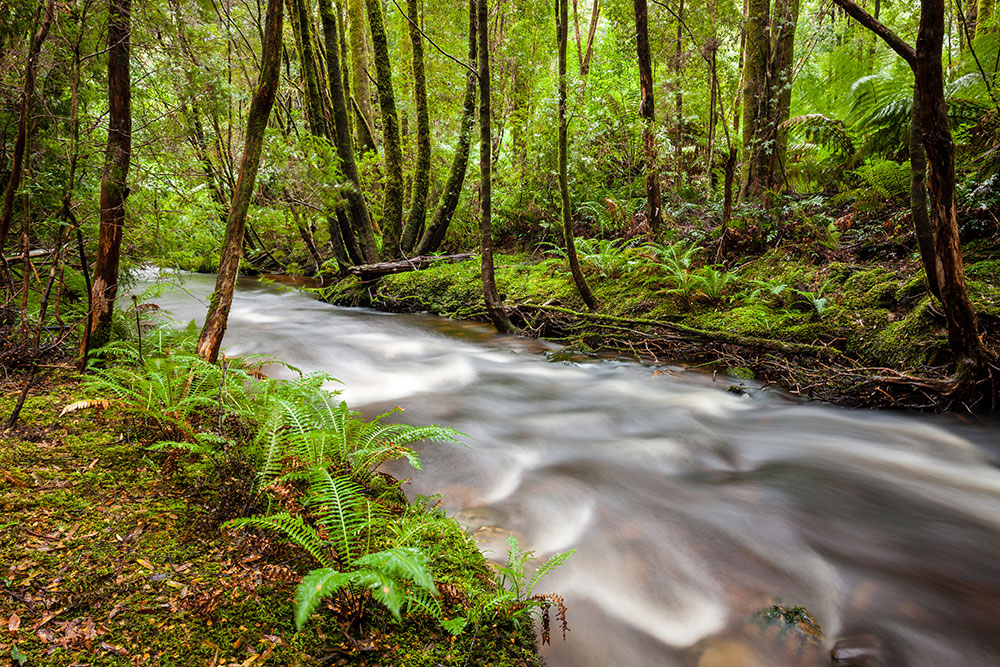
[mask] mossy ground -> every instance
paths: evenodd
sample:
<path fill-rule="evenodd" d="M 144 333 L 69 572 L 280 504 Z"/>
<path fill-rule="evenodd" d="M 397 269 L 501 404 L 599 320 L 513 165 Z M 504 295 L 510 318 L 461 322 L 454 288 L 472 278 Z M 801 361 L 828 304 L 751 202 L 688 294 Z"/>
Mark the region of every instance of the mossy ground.
<path fill-rule="evenodd" d="M 688 327 L 724 337 L 727 344 L 738 338 L 799 344 L 829 350 L 823 357 L 855 369 L 888 369 L 901 374 L 940 375 L 951 361 L 944 318 L 927 289 L 917 261 L 867 262 L 826 261 L 787 250 L 771 251 L 739 267 L 718 270 L 729 280 L 717 294 L 678 290 L 665 268 L 640 250 L 616 265 L 584 260 L 584 268 L 603 315 L 623 320 L 618 324 L 574 321 L 533 307 L 544 305 L 585 312 L 564 260 L 523 253 L 496 255 L 497 284 L 508 308 L 518 316 L 525 332 L 562 341 L 582 351 L 625 350 L 661 360 L 719 360 L 724 365 L 744 365 L 767 375 L 775 361 L 749 357 L 709 346 L 664 344 L 662 333 L 625 319 L 657 320 Z M 361 287 L 352 278 L 326 289 L 327 298 L 340 304 L 367 305 L 389 310 L 425 311 L 456 318 L 487 320 L 479 284 L 479 260 L 437 265 L 427 270 L 387 276 L 374 285 Z M 987 332 L 1000 320 L 1000 261 L 976 257 L 966 264 L 970 296 Z M 825 391 L 817 385 L 821 397 L 835 401 L 855 380 L 840 382 L 834 372 Z M 786 358 L 785 386 L 796 386 L 795 365 L 809 366 L 805 359 Z"/>
<path fill-rule="evenodd" d="M 0 434 L 0 663 L 19 665 L 213 665 L 536 665 L 537 659 L 531 625 L 490 624 L 452 638 L 432 620 L 409 617 L 400 625 L 371 602 L 362 602 L 355 623 L 343 629 L 329 610 L 297 633 L 293 621 L 293 589 L 308 566 L 301 554 L 272 540 L 227 532 L 219 527 L 220 487 L 227 474 L 189 459 L 179 461 L 147 450 L 139 429 L 121 419 L 114 409 L 95 408 L 58 416 L 62 407 L 81 399 L 75 379 L 67 374 L 28 398 L 17 429 Z M 477 580 L 482 587 L 491 579 L 487 565 L 466 533 L 451 519 L 436 523 L 437 530 L 425 540 L 439 584 L 461 590 Z M 17 394 L 10 384 L 0 403 L 0 414 L 9 414 Z"/>

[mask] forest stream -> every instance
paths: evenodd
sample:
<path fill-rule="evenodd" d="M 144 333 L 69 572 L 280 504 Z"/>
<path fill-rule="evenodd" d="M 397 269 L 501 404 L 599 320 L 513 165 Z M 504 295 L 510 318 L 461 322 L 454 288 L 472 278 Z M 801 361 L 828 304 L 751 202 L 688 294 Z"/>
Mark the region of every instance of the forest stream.
<path fill-rule="evenodd" d="M 410 497 L 440 493 L 445 508 L 473 531 L 485 552 L 502 561 L 509 531 L 541 557 L 575 548 L 574 556 L 539 585 L 565 596 L 571 629 L 564 642 L 557 627 L 543 654 L 552 667 L 699 665 L 809 665 L 799 645 L 762 625 L 754 614 L 775 603 L 808 608 L 823 630 L 822 657 L 842 638 L 859 652 L 874 644 L 884 664 L 934 667 L 998 665 L 1000 656 L 1000 428 L 950 418 L 849 410 L 798 402 L 750 384 L 743 394 L 726 391 L 737 380 L 676 366 L 652 367 L 622 360 L 567 358 L 553 345 L 532 339 L 496 336 L 489 326 L 420 315 L 395 315 L 329 306 L 302 292 L 244 279 L 239 285 L 225 341 L 227 354 L 269 353 L 305 371 L 323 370 L 344 382 L 342 398 L 371 416 L 401 404 L 408 424 L 445 424 L 468 434 L 468 448 L 433 443 L 420 448 L 423 472 L 396 465 L 388 471 L 412 482 L 404 487 Z M 152 300 L 180 323 L 203 317 L 214 275 L 184 275 L 183 290 L 168 286 Z"/>

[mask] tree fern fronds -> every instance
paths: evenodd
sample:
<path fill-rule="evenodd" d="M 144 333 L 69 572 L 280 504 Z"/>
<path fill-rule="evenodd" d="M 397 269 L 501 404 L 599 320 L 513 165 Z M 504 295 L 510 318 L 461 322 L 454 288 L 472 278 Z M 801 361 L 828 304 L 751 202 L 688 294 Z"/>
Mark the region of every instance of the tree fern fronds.
<path fill-rule="evenodd" d="M 843 121 L 820 114 L 807 114 L 790 118 L 781 124 L 781 129 L 796 129 L 814 143 L 822 144 L 831 148 L 846 159 L 852 156 L 855 152 L 855 143 Z"/>
<path fill-rule="evenodd" d="M 301 516 L 293 516 L 287 513 L 237 519 L 230 521 L 227 525 L 233 528 L 246 527 L 264 528 L 276 531 L 285 535 L 291 542 L 304 549 L 312 555 L 321 566 L 328 567 L 333 564 L 323 543 L 315 529 L 304 521 Z"/>
<path fill-rule="evenodd" d="M 296 601 L 295 618 L 297 629 L 301 630 L 312 613 L 323 599 L 330 596 L 352 581 L 352 575 L 327 568 L 323 568 L 312 571 L 303 578 L 297 588 L 295 597 Z"/>

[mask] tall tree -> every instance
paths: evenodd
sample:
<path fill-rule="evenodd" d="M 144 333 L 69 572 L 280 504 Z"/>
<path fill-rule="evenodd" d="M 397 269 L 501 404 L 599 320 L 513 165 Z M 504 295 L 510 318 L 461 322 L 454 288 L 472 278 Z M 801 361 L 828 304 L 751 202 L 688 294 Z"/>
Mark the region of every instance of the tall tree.
<path fill-rule="evenodd" d="M 364 0 L 346 0 L 347 8 L 351 57 L 352 87 L 354 95 L 352 105 L 358 114 L 357 133 L 357 144 L 363 151 L 375 151 L 376 147 L 371 129 L 371 91 L 369 83 L 367 31 L 365 27 L 365 15 Z"/>
<path fill-rule="evenodd" d="M 234 189 L 216 283 L 197 348 L 197 353 L 212 363 L 217 359 L 226 329 L 239 270 L 247 213 L 254 190 L 266 129 L 278 87 L 281 59 L 283 0 L 268 0 L 262 47 L 263 55 L 259 82 L 249 108 L 243 156 L 237 183 Z"/>
<path fill-rule="evenodd" d="M 327 65 L 335 135 L 334 139 L 343 174 L 350 181 L 346 194 L 352 224 L 365 262 L 373 262 L 377 260 L 377 248 L 372 225 L 361 188 L 360 179 L 355 159 L 351 135 L 350 113 L 343 83 L 343 77 L 332 74 L 341 71 L 338 23 L 331 0 L 320 0 L 319 4 L 321 21 L 323 26 Z"/>
<path fill-rule="evenodd" d="M 417 157 L 413 178 L 410 208 L 401 243 L 401 248 L 404 253 L 410 253 L 423 232 L 426 215 L 426 202 L 429 188 L 431 153 L 430 123 L 429 118 L 424 60 L 423 38 L 419 26 L 418 0 L 407 0 L 406 4 L 408 28 L 411 45 L 415 105 L 417 117 Z"/>
<path fill-rule="evenodd" d="M 916 46 L 911 46 L 851 0 L 833 0 L 850 16 L 877 35 L 913 69 L 919 95 L 920 131 L 927 159 L 927 189 L 930 221 L 933 232 L 934 260 L 942 304 L 948 324 L 949 345 L 955 357 L 959 387 L 991 375 L 990 361 L 978 333 L 978 321 L 968 296 L 959 236 L 957 211 L 955 199 L 955 167 L 954 144 L 950 129 L 944 87 L 942 56 L 945 28 L 945 0 L 921 0 L 920 22 Z"/>
<path fill-rule="evenodd" d="M 644 123 L 643 136 L 646 179 L 646 200 L 645 213 L 652 234 L 658 234 L 662 225 L 661 199 L 655 131 L 655 113 L 652 65 L 648 33 L 648 9 L 646 0 L 633 0 L 636 34 L 638 67 L 639 71 L 641 100 L 638 112 Z"/>
<path fill-rule="evenodd" d="M 770 156 L 764 144 L 767 123 L 768 101 L 767 65 L 770 58 L 769 21 L 769 0 L 748 0 L 743 58 L 743 156 L 744 166 L 741 192 L 745 195 L 758 196 L 768 188 L 768 172 L 770 168 Z"/>
<path fill-rule="evenodd" d="M 37 66 L 42 46 L 47 36 L 55 14 L 55 0 L 50 0 L 44 8 L 39 7 L 37 12 L 43 12 L 40 16 L 36 13 L 36 22 L 37 30 L 33 32 L 30 39 L 25 69 L 25 75 L 20 98 L 20 119 L 14 147 L 10 172 L 6 185 L 0 219 L 0 255 L 4 249 L 13 218 L 15 197 L 23 176 L 25 152 L 28 134 L 30 130 L 30 118 L 32 111 Z"/>
<path fill-rule="evenodd" d="M 382 230 L 382 258 L 388 259 L 399 256 L 402 225 L 404 188 L 402 170 L 402 155 L 398 119 L 392 80 L 390 56 L 383 16 L 381 0 L 365 0 L 375 58 L 376 82 L 382 122 L 385 177 Z"/>
<path fill-rule="evenodd" d="M 488 0 L 479 0 L 477 6 L 479 50 L 478 57 L 479 66 L 480 98 L 479 120 L 480 124 L 480 230 L 481 256 L 481 278 L 486 308 L 495 327 L 500 333 L 514 333 L 514 328 L 506 314 L 496 286 L 493 255 L 492 208 L 491 190 L 492 176 L 491 95 L 488 8 Z M 476 4 L 476 0 L 469 0 L 471 4 Z"/>
<path fill-rule="evenodd" d="M 568 181 L 567 73 L 568 11 L 567 0 L 556 0 L 556 29 L 558 60 L 558 177 L 561 201 L 561 216 L 564 240 L 569 264 L 576 288 L 584 302 L 590 310 L 596 311 L 598 307 L 597 301 L 586 282 L 576 250 L 572 219 L 571 202 Z"/>
<path fill-rule="evenodd" d="M 117 293 L 120 252 L 125 220 L 125 201 L 129 193 L 127 183 L 131 154 L 132 130 L 130 68 L 131 0 L 110 0 L 108 31 L 108 98 L 109 120 L 107 146 L 101 184 L 99 238 L 91 297 L 91 308 L 87 318 L 80 353 L 80 364 L 85 365 L 89 349 L 103 346 L 109 340 L 114 306 Z"/>
<path fill-rule="evenodd" d="M 426 227 L 415 252 L 419 255 L 435 252 L 441 245 L 459 201 L 468 165 L 473 128 L 475 122 L 477 77 L 475 68 L 477 64 L 477 19 L 475 2 L 469 2 L 469 27 L 468 56 L 469 68 L 466 74 L 466 83 L 457 144 L 446 182 L 433 217 Z"/>

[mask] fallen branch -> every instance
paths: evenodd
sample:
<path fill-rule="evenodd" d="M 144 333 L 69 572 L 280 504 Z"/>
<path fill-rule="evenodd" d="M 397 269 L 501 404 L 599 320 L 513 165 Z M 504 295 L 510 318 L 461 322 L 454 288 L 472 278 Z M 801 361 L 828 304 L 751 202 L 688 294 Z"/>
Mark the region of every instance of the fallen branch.
<path fill-rule="evenodd" d="M 371 280 L 386 275 L 394 274 L 425 269 L 437 263 L 454 263 L 469 260 L 474 256 L 470 253 L 463 253 L 454 255 L 438 256 L 419 256 L 403 259 L 355 266 L 346 268 L 348 272 L 359 277 L 364 281 Z"/>

